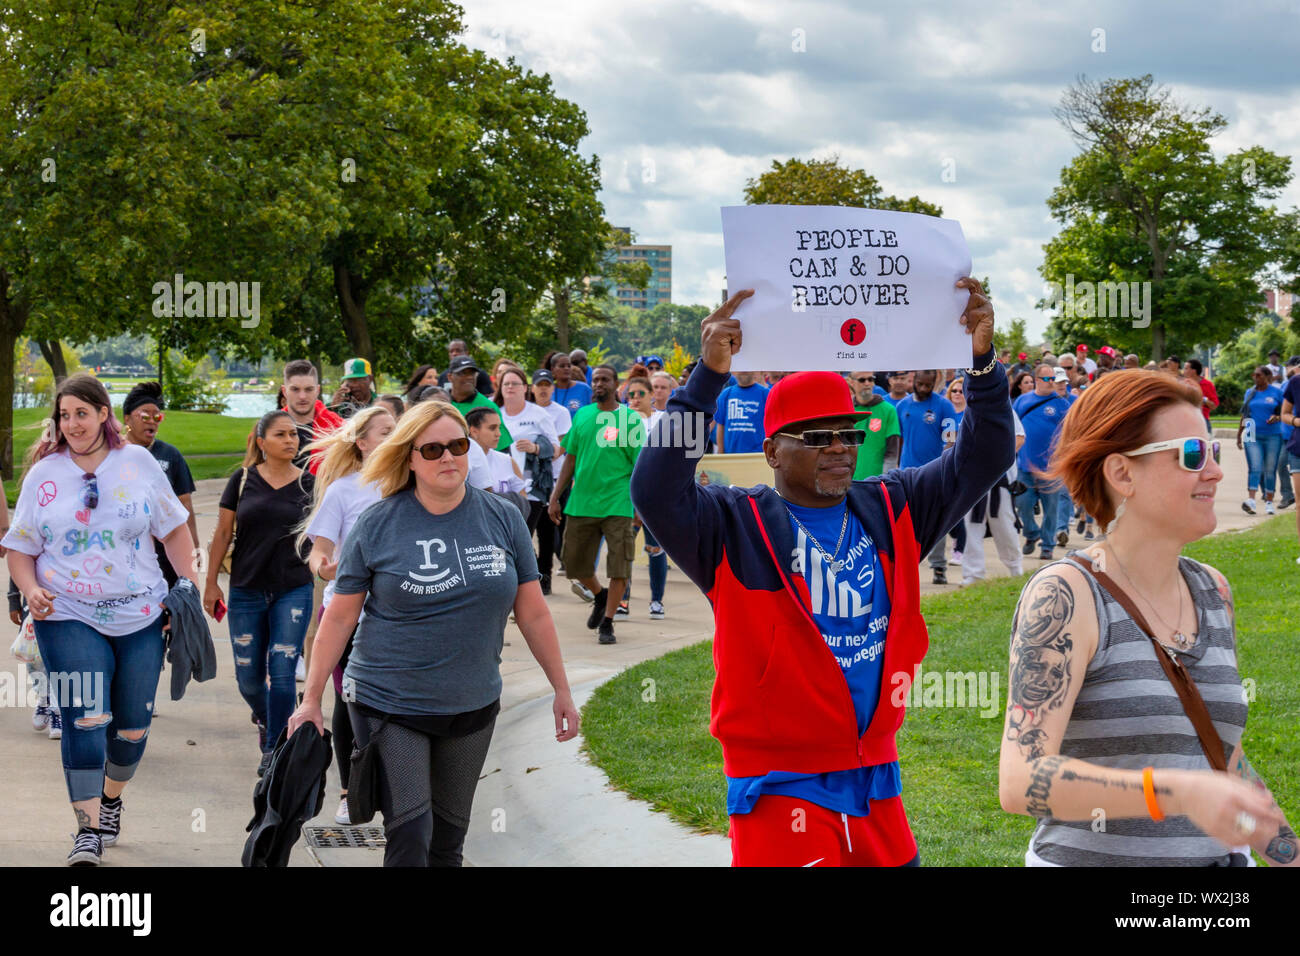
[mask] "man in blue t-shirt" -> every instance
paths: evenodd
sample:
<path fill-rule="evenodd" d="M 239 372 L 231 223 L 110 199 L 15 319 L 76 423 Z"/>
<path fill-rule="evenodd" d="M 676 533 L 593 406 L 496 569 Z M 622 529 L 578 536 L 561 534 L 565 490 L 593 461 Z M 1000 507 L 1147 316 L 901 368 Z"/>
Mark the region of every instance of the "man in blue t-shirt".
<path fill-rule="evenodd" d="M 881 693 L 885 639 L 890 617 L 890 601 L 876 545 L 844 502 L 832 507 L 808 507 L 785 502 L 797 546 L 795 573 L 802 573 L 809 588 L 813 618 L 844 675 L 853 702 L 859 736 L 867 731 Z M 799 798 L 843 814 L 860 815 L 869 802 L 901 796 L 901 776 L 897 760 L 882 764 L 817 774 L 776 771 L 758 777 L 727 777 L 728 814 L 749 814 L 760 796 L 767 794 Z"/>
<path fill-rule="evenodd" d="M 957 418 L 954 406 L 945 398 L 934 393 L 938 370 L 921 370 L 913 373 L 913 393 L 903 398 L 896 406 L 902 437 L 900 468 L 917 467 L 938 458 L 947 446 L 955 441 Z M 933 584 L 946 584 L 946 536 L 942 535 L 927 556 L 933 572 Z M 895 379 L 891 375 L 891 389 Z"/>
<path fill-rule="evenodd" d="M 1017 458 L 1020 479 L 1028 489 L 1016 498 L 1016 503 L 1026 538 L 1023 554 L 1030 555 L 1036 542 L 1040 544 L 1040 557 L 1044 560 L 1052 560 L 1055 540 L 1060 484 L 1043 478 L 1041 473 L 1046 470 L 1054 442 L 1070 406 L 1070 401 L 1055 392 L 1056 373 L 1053 365 L 1041 364 L 1035 370 L 1035 388 L 1033 392 L 1022 395 L 1013 402 L 1013 410 L 1020 419 L 1025 431 L 1025 439 Z M 1040 502 L 1043 521 L 1041 528 L 1034 519 L 1034 502 Z"/>
<path fill-rule="evenodd" d="M 714 419 L 716 426 L 716 453 L 750 453 L 762 451 L 764 436 L 763 421 L 769 388 L 761 382 L 761 372 L 735 372 L 736 384 L 724 388 L 718 398 Z"/>

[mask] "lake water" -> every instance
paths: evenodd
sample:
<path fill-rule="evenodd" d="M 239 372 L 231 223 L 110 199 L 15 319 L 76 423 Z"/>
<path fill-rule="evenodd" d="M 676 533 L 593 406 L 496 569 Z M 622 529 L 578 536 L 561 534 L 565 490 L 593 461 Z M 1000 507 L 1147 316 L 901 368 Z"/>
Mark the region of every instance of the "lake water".
<path fill-rule="evenodd" d="M 248 393 L 244 394 L 234 393 L 225 397 L 225 414 L 234 417 L 254 418 L 259 417 L 274 408 L 276 397 L 274 393 Z M 126 391 L 114 390 L 109 393 L 114 408 L 121 408 L 126 396 Z M 22 398 L 27 396 L 15 396 L 14 408 L 23 407 Z"/>

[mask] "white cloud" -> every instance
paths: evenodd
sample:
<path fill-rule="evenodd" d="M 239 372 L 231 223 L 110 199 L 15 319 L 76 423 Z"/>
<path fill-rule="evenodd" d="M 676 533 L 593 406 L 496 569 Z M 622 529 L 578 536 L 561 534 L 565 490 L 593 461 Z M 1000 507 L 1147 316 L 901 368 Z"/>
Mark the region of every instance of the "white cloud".
<path fill-rule="evenodd" d="M 1232 123 L 1214 144 L 1220 155 L 1253 143 L 1286 155 L 1300 155 L 1300 100 L 1292 50 L 1280 39 L 1295 35 L 1300 9 L 1295 0 L 1245 2 L 1228 9 L 1211 3 L 1132 5 L 1116 0 L 1043 5 L 1015 0 L 972 8 L 956 3 L 865 5 L 851 2 L 785 3 L 768 0 L 667 0 L 650 4 L 628 0 L 574 0 L 559 5 L 509 0 L 478 0 L 466 8 L 467 42 L 552 76 L 558 92 L 586 109 L 592 131 L 582 148 L 602 158 L 603 201 L 611 222 L 632 227 L 643 241 L 674 245 L 673 301 L 715 304 L 723 283 L 719 207 L 740 202 L 745 182 L 779 159 L 838 156 L 876 176 L 887 192 L 935 201 L 964 225 L 977 275 L 990 275 L 999 317 L 1024 316 L 1034 337 L 1044 332 L 1048 319 L 1032 307 L 1044 292 L 1038 272 L 1043 246 L 1058 229 L 1044 203 L 1077 148 L 1052 114 L 1064 89 L 1082 72 L 1095 79 L 1152 73 L 1187 103 L 1212 107 Z M 1300 203 L 1300 182 L 1293 182 L 1279 202 L 1285 209 Z M 1106 29 L 1106 53 L 1093 51 L 1093 29 Z M 955 167 L 955 182 L 942 181 L 945 161 Z"/>

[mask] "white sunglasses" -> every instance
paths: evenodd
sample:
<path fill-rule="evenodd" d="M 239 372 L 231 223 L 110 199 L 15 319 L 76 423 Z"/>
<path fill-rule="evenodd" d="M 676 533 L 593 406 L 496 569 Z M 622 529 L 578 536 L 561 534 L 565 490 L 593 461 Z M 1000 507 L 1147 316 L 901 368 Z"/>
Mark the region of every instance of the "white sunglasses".
<path fill-rule="evenodd" d="M 1211 441 L 1203 437 L 1188 437 L 1151 443 L 1124 454 L 1130 457 L 1144 455 L 1166 450 L 1176 450 L 1180 452 L 1177 458 L 1179 466 L 1186 471 L 1197 472 L 1202 471 L 1212 454 L 1216 464 L 1220 462 L 1221 454 L 1221 444 L 1218 440 Z"/>

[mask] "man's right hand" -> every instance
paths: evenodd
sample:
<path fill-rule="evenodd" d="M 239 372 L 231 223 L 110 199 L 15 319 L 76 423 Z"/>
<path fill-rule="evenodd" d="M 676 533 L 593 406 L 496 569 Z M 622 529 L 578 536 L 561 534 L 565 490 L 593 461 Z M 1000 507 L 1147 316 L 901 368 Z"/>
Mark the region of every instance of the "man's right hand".
<path fill-rule="evenodd" d="M 739 320 L 733 319 L 733 314 L 742 302 L 753 295 L 753 290 L 747 289 L 737 292 L 702 322 L 701 353 L 702 363 L 719 374 L 729 374 L 732 356 L 741 346 L 741 328 Z"/>

